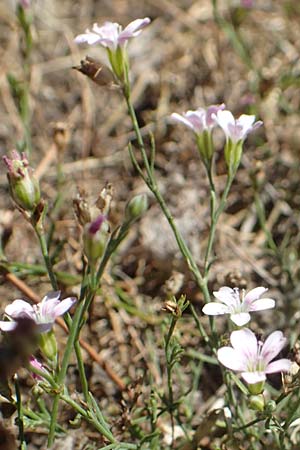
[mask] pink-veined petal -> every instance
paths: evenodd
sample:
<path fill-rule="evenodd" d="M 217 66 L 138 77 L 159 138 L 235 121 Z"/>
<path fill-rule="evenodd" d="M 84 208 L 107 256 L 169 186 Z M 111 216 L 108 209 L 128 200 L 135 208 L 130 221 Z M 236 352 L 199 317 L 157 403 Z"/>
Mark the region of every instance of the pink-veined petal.
<path fill-rule="evenodd" d="M 237 120 L 237 125 L 241 125 L 243 129 L 243 132 L 247 132 L 249 129 L 250 131 L 255 120 L 255 115 L 250 115 L 242 114 Z"/>
<path fill-rule="evenodd" d="M 191 123 L 193 127 L 195 132 L 200 133 L 202 133 L 206 127 L 206 121 L 205 116 L 206 114 L 204 108 L 200 108 L 196 111 L 187 111 L 185 114 L 186 119 Z"/>
<path fill-rule="evenodd" d="M 35 319 L 35 316 L 33 307 L 27 302 L 21 299 L 16 299 L 10 304 L 5 308 L 5 313 L 12 318 L 27 317 L 33 320 Z"/>
<path fill-rule="evenodd" d="M 208 127 L 211 128 L 217 123 L 216 120 L 216 116 L 217 112 L 225 109 L 225 103 L 218 105 L 212 105 L 207 108 L 206 117 L 206 122 Z"/>
<path fill-rule="evenodd" d="M 235 120 L 231 112 L 227 110 L 219 110 L 216 115 L 212 115 L 212 117 L 216 117 L 216 120 L 218 124 L 223 130 L 227 136 L 230 134 L 229 131 L 229 125 L 235 125 Z"/>
<path fill-rule="evenodd" d="M 262 287 L 256 287 L 248 292 L 245 296 L 244 299 L 244 303 L 245 303 L 249 304 L 258 299 L 269 289 Z"/>
<path fill-rule="evenodd" d="M 54 309 L 54 317 L 56 318 L 64 314 L 69 310 L 76 301 L 77 299 L 74 297 L 70 297 L 61 301 Z"/>
<path fill-rule="evenodd" d="M 59 291 L 54 291 L 49 293 L 42 299 L 42 300 L 39 305 L 40 313 L 42 319 L 51 318 L 54 322 L 55 317 L 54 312 L 55 308 L 60 302 L 59 300 L 61 292 Z"/>
<path fill-rule="evenodd" d="M 286 344 L 287 340 L 283 335 L 284 334 L 280 331 L 275 331 L 267 338 L 263 345 L 262 349 L 261 354 L 266 363 L 268 363 L 274 359 Z"/>
<path fill-rule="evenodd" d="M 194 131 L 194 127 L 192 123 L 187 119 L 183 116 L 177 113 L 172 113 L 171 116 L 170 116 L 173 121 L 181 123 L 185 125 Z"/>
<path fill-rule="evenodd" d="M 241 375 L 244 380 L 249 384 L 254 384 L 259 383 L 266 380 L 266 376 L 264 372 L 259 372 L 255 371 L 257 372 L 242 372 Z"/>
<path fill-rule="evenodd" d="M 217 352 L 217 356 L 219 361 L 226 367 L 232 370 L 236 371 L 240 371 L 245 370 L 245 362 L 239 358 L 239 354 L 231 347 L 221 347 Z"/>
<path fill-rule="evenodd" d="M 130 38 L 138 36 L 141 32 L 144 27 L 148 25 L 151 21 L 150 18 L 147 17 L 143 19 L 137 19 L 127 25 L 123 31 L 120 34 L 118 38 L 118 42 L 121 46 L 125 42 Z"/>
<path fill-rule="evenodd" d="M 228 306 L 235 306 L 237 302 L 237 298 L 236 298 L 238 294 L 231 288 L 224 286 L 225 287 L 221 287 L 218 291 L 214 291 L 213 294 L 219 301 L 227 305 Z"/>
<path fill-rule="evenodd" d="M 288 359 L 282 358 L 284 359 L 282 359 L 269 363 L 265 371 L 267 374 L 279 372 L 288 372 L 290 369 L 292 363 L 293 362 Z"/>
<path fill-rule="evenodd" d="M 244 312 L 242 313 L 238 313 L 232 314 L 231 313 L 230 318 L 237 326 L 241 327 L 243 326 L 250 321 L 251 318 L 249 313 Z"/>
<path fill-rule="evenodd" d="M 78 44 L 82 43 L 86 43 L 90 45 L 94 45 L 94 44 L 98 43 L 101 38 L 100 36 L 95 33 L 91 32 L 88 29 L 87 32 L 83 34 L 81 34 L 75 37 L 74 42 Z"/>
<path fill-rule="evenodd" d="M 207 303 L 202 309 L 202 311 L 204 314 L 211 315 L 221 315 L 230 313 L 229 307 L 221 303 L 215 302 L 209 302 L 211 303 Z"/>
<path fill-rule="evenodd" d="M 269 309 L 271 309 L 275 307 L 275 300 L 268 298 L 261 298 L 263 299 L 259 299 L 253 302 L 249 306 L 249 311 L 259 311 Z"/>
<path fill-rule="evenodd" d="M 11 331 L 15 329 L 17 325 L 17 322 L 11 321 L 0 321 L 0 329 L 5 332 Z"/>
<path fill-rule="evenodd" d="M 252 360 L 256 358 L 257 354 L 257 340 L 255 335 L 249 328 L 244 328 L 244 329 L 231 332 L 230 340 L 233 347 L 237 352 L 240 356 L 240 358 L 244 358 L 246 360 Z"/>

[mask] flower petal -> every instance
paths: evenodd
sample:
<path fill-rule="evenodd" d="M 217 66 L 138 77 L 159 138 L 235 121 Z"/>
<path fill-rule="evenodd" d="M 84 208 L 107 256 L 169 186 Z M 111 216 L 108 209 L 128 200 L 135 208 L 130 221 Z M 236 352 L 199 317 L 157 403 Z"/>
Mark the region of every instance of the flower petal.
<path fill-rule="evenodd" d="M 229 307 L 221 303 L 215 302 L 209 302 L 211 303 L 207 303 L 202 309 L 202 311 L 204 314 L 211 315 L 221 315 L 230 313 Z"/>
<path fill-rule="evenodd" d="M 231 333 L 230 340 L 233 347 L 237 352 L 240 356 L 240 358 L 244 358 L 246 360 L 254 360 L 257 355 L 257 348 L 258 346 L 256 337 L 254 333 L 248 328 L 243 328 L 245 329 L 235 331 Z"/>
<path fill-rule="evenodd" d="M 62 315 L 69 310 L 76 301 L 77 299 L 74 297 L 70 297 L 61 301 L 54 309 L 54 318 L 56 318 Z"/>
<path fill-rule="evenodd" d="M 0 329 L 5 332 L 14 330 L 16 328 L 17 324 L 17 322 L 11 321 L 0 321 Z"/>
<path fill-rule="evenodd" d="M 265 371 L 267 374 L 279 372 L 288 372 L 290 369 L 292 363 L 293 362 L 288 359 L 283 358 L 273 362 L 269 363 Z"/>
<path fill-rule="evenodd" d="M 249 384 L 255 384 L 266 380 L 266 376 L 264 372 L 242 372 L 241 375 L 245 381 Z"/>
<path fill-rule="evenodd" d="M 171 119 L 175 121 L 181 123 L 185 125 L 194 131 L 194 127 L 192 123 L 182 115 L 181 115 L 177 113 L 172 113 L 171 115 Z"/>
<path fill-rule="evenodd" d="M 226 286 L 222 287 L 217 291 L 214 291 L 213 294 L 219 301 L 227 305 L 228 306 L 235 306 L 237 302 L 237 298 L 236 298 L 238 294 L 235 290 Z"/>
<path fill-rule="evenodd" d="M 150 18 L 147 17 L 143 19 L 137 19 L 128 24 L 125 28 L 119 35 L 118 39 L 118 43 L 121 45 L 125 43 L 129 38 L 135 37 L 139 35 L 144 27 L 148 25 L 151 21 Z"/>
<path fill-rule="evenodd" d="M 83 34 L 81 34 L 75 37 L 74 42 L 79 44 L 82 43 L 86 43 L 90 45 L 93 45 L 99 42 L 100 38 L 101 39 L 99 35 L 88 30 L 87 31 L 87 32 Z"/>
<path fill-rule="evenodd" d="M 279 353 L 286 344 L 287 340 L 283 335 L 284 334 L 280 331 L 275 331 L 267 338 L 263 345 L 262 349 L 261 354 L 267 364 Z"/>
<path fill-rule="evenodd" d="M 33 307 L 27 302 L 21 299 L 16 299 L 10 304 L 5 308 L 5 313 L 9 316 L 15 319 L 21 317 L 27 317 L 33 320 L 35 320 L 35 315 Z"/>
<path fill-rule="evenodd" d="M 268 298 L 263 298 L 255 301 L 250 305 L 249 306 L 249 311 L 259 311 L 269 309 L 271 309 L 275 307 L 275 300 Z"/>
<path fill-rule="evenodd" d="M 212 117 L 215 117 L 218 124 L 223 130 L 225 132 L 226 136 L 229 136 L 230 135 L 228 126 L 230 125 L 228 124 L 235 125 L 235 120 L 231 112 L 227 110 L 219 110 L 215 116 L 213 114 Z"/>
<path fill-rule="evenodd" d="M 243 312 L 245 313 L 240 313 L 232 314 L 231 313 L 230 318 L 237 326 L 241 327 L 243 326 L 250 321 L 251 318 L 249 313 Z"/>
<path fill-rule="evenodd" d="M 232 370 L 236 371 L 240 371 L 245 370 L 245 366 L 244 361 L 239 358 L 239 355 L 237 351 L 231 347 L 221 347 L 217 352 L 217 356 L 219 361 L 226 367 Z"/>
<path fill-rule="evenodd" d="M 248 303 L 249 304 L 258 299 L 269 289 L 262 287 L 256 287 L 248 292 L 245 296 L 244 299 L 244 303 Z"/>
<path fill-rule="evenodd" d="M 42 300 L 39 304 L 40 315 L 41 317 L 41 321 L 46 321 L 50 320 L 54 321 L 55 319 L 54 311 L 56 306 L 60 303 L 59 299 L 61 292 L 59 291 L 54 291 L 49 293 L 42 299 Z"/>

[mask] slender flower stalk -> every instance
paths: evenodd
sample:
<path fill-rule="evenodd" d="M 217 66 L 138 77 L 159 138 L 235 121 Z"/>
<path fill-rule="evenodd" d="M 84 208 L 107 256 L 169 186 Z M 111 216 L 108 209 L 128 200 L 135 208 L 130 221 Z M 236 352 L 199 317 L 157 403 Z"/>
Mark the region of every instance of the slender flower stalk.
<path fill-rule="evenodd" d="M 223 287 L 213 293 L 218 302 L 212 302 L 205 304 L 202 310 L 205 315 L 219 315 L 230 314 L 230 319 L 239 327 L 243 326 L 251 320 L 250 313 L 252 312 L 275 308 L 275 301 L 270 298 L 259 298 L 268 290 L 262 286 L 251 290 L 247 293 L 243 289 L 241 293 L 238 288 Z"/>

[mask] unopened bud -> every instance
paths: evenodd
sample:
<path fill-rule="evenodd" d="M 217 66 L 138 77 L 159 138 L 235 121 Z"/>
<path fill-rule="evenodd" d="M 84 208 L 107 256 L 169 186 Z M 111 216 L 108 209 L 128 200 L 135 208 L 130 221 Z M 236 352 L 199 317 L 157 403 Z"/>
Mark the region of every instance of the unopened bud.
<path fill-rule="evenodd" d="M 55 362 L 56 360 L 58 351 L 56 338 L 54 332 L 51 330 L 45 333 L 41 333 L 39 336 L 39 347 L 42 353 L 45 357 L 51 361 Z"/>
<path fill-rule="evenodd" d="M 12 153 L 12 157 L 10 160 L 7 156 L 3 156 L 3 160 L 6 165 L 8 170 L 7 174 L 11 195 L 14 201 L 21 209 L 32 213 L 36 208 L 40 201 L 40 193 L 39 184 L 32 174 L 32 169 L 29 165 L 28 159 L 23 152 L 21 156 L 15 149 Z"/>
<path fill-rule="evenodd" d="M 83 233 L 83 238 L 84 252 L 90 264 L 94 264 L 100 259 L 104 252 L 108 241 L 109 233 L 109 225 L 104 215 L 99 215 L 94 221 L 85 225 Z"/>
<path fill-rule="evenodd" d="M 258 395 L 254 395 L 250 396 L 249 401 L 249 405 L 250 409 L 255 410 L 261 412 L 263 411 L 265 407 L 265 403 L 264 398 L 262 394 Z"/>
<path fill-rule="evenodd" d="M 148 208 L 148 199 L 146 194 L 141 194 L 134 197 L 127 203 L 125 211 L 125 217 L 127 221 L 132 221 L 130 222 L 137 220 Z"/>

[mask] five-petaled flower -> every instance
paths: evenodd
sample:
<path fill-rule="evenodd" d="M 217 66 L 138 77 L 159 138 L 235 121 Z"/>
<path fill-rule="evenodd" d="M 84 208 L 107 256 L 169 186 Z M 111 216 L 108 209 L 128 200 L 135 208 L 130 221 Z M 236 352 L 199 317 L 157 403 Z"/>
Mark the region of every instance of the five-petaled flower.
<path fill-rule="evenodd" d="M 99 44 L 116 52 L 117 47 L 122 47 L 126 44 L 129 39 L 137 36 L 141 33 L 142 29 L 150 23 L 150 18 L 144 18 L 142 19 L 137 19 L 130 23 L 122 30 L 122 26 L 117 23 L 109 22 L 110 21 L 105 22 L 103 26 L 99 27 L 97 23 L 94 24 L 92 30 L 87 29 L 85 33 L 78 35 L 75 39 L 75 43 L 86 43 L 90 45 Z"/>
<path fill-rule="evenodd" d="M 61 301 L 59 299 L 60 295 L 60 291 L 55 292 L 51 292 L 44 297 L 41 302 L 36 305 L 31 305 L 27 302 L 21 299 L 15 300 L 5 308 L 5 314 L 12 320 L 8 321 L 0 321 L 0 329 L 3 331 L 9 331 L 14 330 L 17 324 L 16 320 L 23 318 L 27 318 L 35 322 L 40 333 L 44 333 L 50 331 L 57 317 L 58 317 L 64 314 L 69 310 L 76 300 L 74 297 L 69 297 Z"/>
<path fill-rule="evenodd" d="M 237 119 L 235 119 L 231 112 L 227 110 L 220 110 L 215 113 L 214 117 L 216 121 L 223 130 L 227 138 L 230 139 L 235 144 L 246 139 L 247 135 L 261 126 L 263 122 L 259 121 L 255 122 L 255 115 L 249 115 L 243 114 Z"/>
<path fill-rule="evenodd" d="M 289 371 L 291 364 L 290 360 L 284 358 L 271 362 L 283 348 L 286 344 L 286 339 L 281 331 L 276 331 L 270 334 L 264 343 L 258 340 L 255 335 L 250 329 L 244 328 L 244 329 L 232 332 L 230 337 L 231 347 L 228 346 L 220 348 L 217 352 L 218 360 L 226 367 L 234 371 L 240 372 L 243 379 L 250 385 L 254 385 L 255 393 L 261 392 L 266 378 L 266 374 Z"/>
<path fill-rule="evenodd" d="M 139 35 L 142 31 L 142 29 L 150 23 L 150 19 L 146 17 L 142 19 L 137 19 L 130 23 L 122 30 L 122 26 L 117 23 L 109 22 L 105 22 L 103 26 L 99 27 L 97 23 L 94 24 L 92 30 L 87 29 L 85 33 L 78 35 L 75 39 L 75 43 L 87 43 L 90 45 L 99 44 L 106 48 L 112 71 L 119 80 L 126 83 L 128 82 L 128 68 L 126 46 L 128 40 Z"/>
<path fill-rule="evenodd" d="M 229 314 L 232 321 L 238 326 L 243 326 L 250 321 L 250 312 L 259 311 L 274 308 L 275 306 L 275 301 L 270 298 L 259 298 L 268 290 L 263 287 L 258 287 L 251 290 L 247 293 L 242 289 L 241 296 L 238 288 L 223 287 L 213 293 L 218 302 L 211 302 L 204 305 L 202 312 L 208 315 L 218 315 Z"/>

